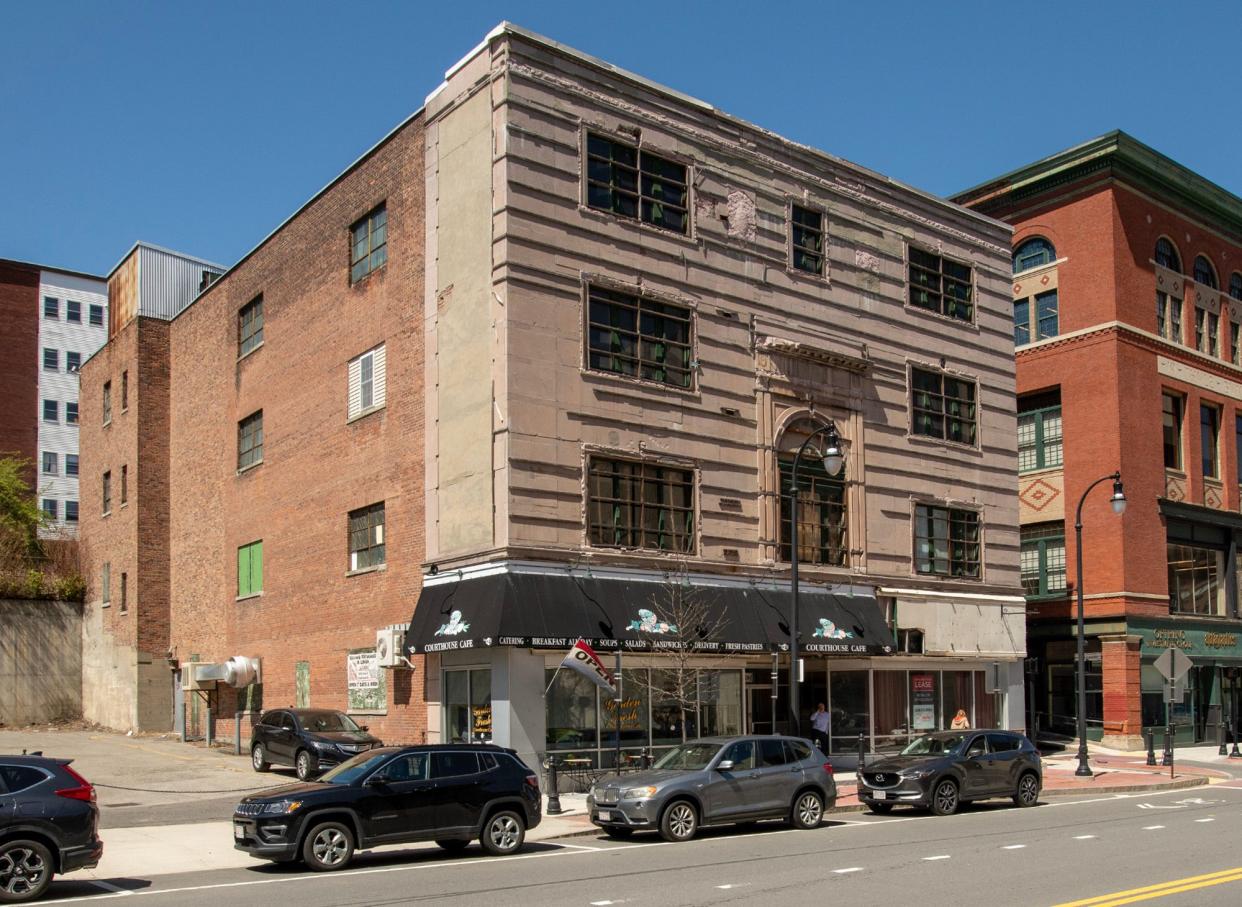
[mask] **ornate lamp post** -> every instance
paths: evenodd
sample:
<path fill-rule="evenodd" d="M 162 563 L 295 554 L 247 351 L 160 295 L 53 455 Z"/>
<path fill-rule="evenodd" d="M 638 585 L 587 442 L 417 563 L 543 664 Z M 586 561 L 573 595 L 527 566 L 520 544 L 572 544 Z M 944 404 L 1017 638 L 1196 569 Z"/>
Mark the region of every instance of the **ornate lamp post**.
<path fill-rule="evenodd" d="M 791 469 L 791 493 L 790 504 L 791 526 L 790 534 L 791 550 L 790 676 L 790 707 L 793 719 L 792 726 L 794 736 L 800 735 L 800 726 L 798 640 L 799 587 L 798 494 L 798 471 L 803 454 L 816 439 L 822 436 L 826 444 L 820 457 L 829 476 L 835 476 L 844 464 L 845 456 L 840 446 L 840 439 L 833 422 L 829 421 L 826 425 L 814 430 L 804 441 L 796 452 Z"/>
<path fill-rule="evenodd" d="M 1114 512 L 1119 515 L 1123 514 L 1127 504 L 1119 471 L 1098 479 L 1089 485 L 1083 493 L 1077 506 L 1075 524 L 1077 561 L 1076 566 L 1077 630 L 1077 731 L 1079 740 L 1078 755 L 1078 765 L 1075 771 L 1076 776 L 1093 776 L 1088 761 L 1086 725 L 1084 598 L 1082 574 L 1082 507 L 1089 492 L 1101 483 L 1111 480 L 1113 484 L 1113 493 L 1110 500 Z"/>

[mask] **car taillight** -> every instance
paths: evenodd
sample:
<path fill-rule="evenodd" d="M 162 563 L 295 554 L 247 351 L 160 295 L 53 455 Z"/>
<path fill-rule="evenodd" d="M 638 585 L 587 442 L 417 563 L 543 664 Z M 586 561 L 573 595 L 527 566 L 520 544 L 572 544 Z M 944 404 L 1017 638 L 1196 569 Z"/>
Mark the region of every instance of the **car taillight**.
<path fill-rule="evenodd" d="M 823 765 L 823 770 L 830 775 L 834 773 L 833 765 L 829 762 L 825 762 Z"/>
<path fill-rule="evenodd" d="M 66 765 L 63 770 L 80 783 L 76 786 L 54 791 L 57 796 L 94 803 L 96 799 L 96 791 L 92 785 L 70 767 Z"/>
<path fill-rule="evenodd" d="M 538 776 L 534 774 L 528 774 L 525 778 L 525 783 L 529 785 L 537 791 L 539 790 Z"/>

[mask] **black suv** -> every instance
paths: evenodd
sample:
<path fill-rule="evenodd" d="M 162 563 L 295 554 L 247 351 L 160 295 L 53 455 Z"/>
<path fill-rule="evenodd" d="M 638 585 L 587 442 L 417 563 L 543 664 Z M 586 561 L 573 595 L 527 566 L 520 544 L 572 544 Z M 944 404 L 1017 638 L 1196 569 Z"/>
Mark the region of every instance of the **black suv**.
<path fill-rule="evenodd" d="M 333 710 L 288 708 L 266 711 L 252 730 L 251 745 L 252 765 L 257 772 L 267 772 L 273 764 L 294 766 L 299 780 L 308 781 L 327 768 L 337 765 L 359 753 L 381 746 L 383 742 L 368 733 L 366 726 L 359 726 L 345 713 Z"/>
<path fill-rule="evenodd" d="M 949 815 L 956 812 L 961 802 L 998 797 L 1011 797 L 1018 807 L 1036 806 L 1041 788 L 1042 772 L 1040 756 L 1034 744 L 1022 734 L 1010 731 L 940 731 L 917 738 L 898 754 L 866 766 L 862 772 L 858 792 L 859 799 L 874 813 L 886 813 L 895 805 L 909 805 L 929 808 L 938 815 Z"/>
<path fill-rule="evenodd" d="M 38 897 L 45 892 L 54 874 L 96 867 L 102 855 L 103 845 L 97 834 L 98 812 L 94 787 L 69 767 L 71 760 L 47 758 L 37 755 L 10 756 L 0 755 L 0 903 L 17 903 Z"/>
<path fill-rule="evenodd" d="M 432 840 L 448 851 L 462 850 L 476 837 L 486 852 L 495 855 L 511 854 L 523 845 L 526 830 L 540 824 L 542 803 L 537 777 L 511 750 L 484 744 L 446 744 L 380 748 L 358 755 L 327 772 L 319 781 L 280 787 L 245 798 L 235 809 L 233 820 L 235 847 L 256 857 L 279 861 L 302 860 L 314 870 L 336 870 L 347 866 L 356 850 L 387 844 Z"/>

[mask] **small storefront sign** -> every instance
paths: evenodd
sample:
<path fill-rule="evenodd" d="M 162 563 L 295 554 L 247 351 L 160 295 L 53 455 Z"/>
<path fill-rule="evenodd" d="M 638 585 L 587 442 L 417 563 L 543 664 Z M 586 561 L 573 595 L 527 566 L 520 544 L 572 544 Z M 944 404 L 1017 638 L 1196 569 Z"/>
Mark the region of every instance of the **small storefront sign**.
<path fill-rule="evenodd" d="M 492 735 L 492 707 L 489 705 L 472 707 L 472 739 L 490 739 Z"/>
<path fill-rule="evenodd" d="M 378 657 L 374 647 L 349 650 L 346 664 L 347 674 L 348 711 L 386 711 L 386 688 L 385 677 L 378 663 Z"/>
<path fill-rule="evenodd" d="M 602 723 L 603 729 L 610 730 L 616 728 L 619 714 L 620 726 L 621 731 L 641 731 L 645 729 L 644 717 L 640 713 L 642 709 L 642 700 L 637 698 L 622 700 L 619 704 L 616 700 L 608 699 L 602 700 L 605 714 Z"/>
<path fill-rule="evenodd" d="M 924 731 L 935 730 L 936 722 L 935 691 L 935 683 L 936 675 L 931 673 L 910 674 L 911 692 L 912 724 L 913 730 Z"/>
<path fill-rule="evenodd" d="M 1219 658 L 1232 659 L 1242 659 L 1242 633 L 1236 632 L 1231 628 L 1206 628 L 1202 627 L 1136 626 L 1132 623 L 1129 630 L 1143 639 L 1142 649 L 1145 657 L 1151 657 L 1166 649 L 1177 649 L 1193 659 L 1204 659 L 1208 661 Z"/>

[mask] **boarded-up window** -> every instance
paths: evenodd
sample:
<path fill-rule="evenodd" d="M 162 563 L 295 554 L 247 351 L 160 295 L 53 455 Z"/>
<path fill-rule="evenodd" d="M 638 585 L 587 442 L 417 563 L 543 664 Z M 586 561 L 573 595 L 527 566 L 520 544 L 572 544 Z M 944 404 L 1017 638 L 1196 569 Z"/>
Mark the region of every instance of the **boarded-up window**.
<path fill-rule="evenodd" d="M 262 572 L 263 568 L 263 561 L 262 540 L 239 547 L 238 552 L 237 564 L 238 574 L 238 588 L 237 597 L 241 598 L 257 594 L 263 590 Z"/>
<path fill-rule="evenodd" d="M 348 368 L 348 417 L 352 418 L 367 411 L 383 407 L 386 402 L 386 346 L 382 344 L 350 361 Z"/>

